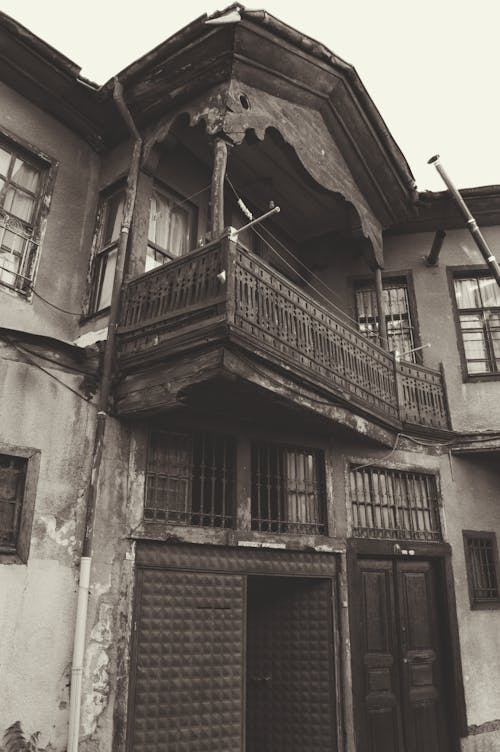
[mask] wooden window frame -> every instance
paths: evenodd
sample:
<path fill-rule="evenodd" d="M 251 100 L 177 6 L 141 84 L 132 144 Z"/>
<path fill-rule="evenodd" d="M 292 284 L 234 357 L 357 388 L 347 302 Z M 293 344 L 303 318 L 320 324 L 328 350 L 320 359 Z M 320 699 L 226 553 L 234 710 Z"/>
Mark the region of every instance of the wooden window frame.
<path fill-rule="evenodd" d="M 163 264 L 181 257 L 173 254 L 158 244 L 149 239 L 149 224 L 151 208 L 151 200 L 155 190 L 159 193 L 164 195 L 168 198 L 173 200 L 175 204 L 185 206 L 189 217 L 189 232 L 187 240 L 187 249 L 185 253 L 180 255 L 185 255 L 196 248 L 196 244 L 198 220 L 198 209 L 196 205 L 166 184 L 162 180 L 153 179 L 148 207 L 148 225 L 146 249 L 146 258 L 149 247 L 156 253 L 161 254 L 164 258 Z"/>
<path fill-rule="evenodd" d="M 105 244 L 101 244 L 107 215 L 106 211 L 108 203 L 119 193 L 125 194 L 126 186 L 121 180 L 100 192 L 95 224 L 94 236 L 92 244 L 92 251 L 88 278 L 87 313 L 83 318 L 92 318 L 109 312 L 110 306 L 97 307 L 102 293 L 102 284 L 104 280 L 104 275 L 101 270 L 102 260 L 107 259 L 113 250 L 118 249 L 121 233 L 119 232 L 116 238 Z"/>
<path fill-rule="evenodd" d="M 459 353 L 462 372 L 464 382 L 469 382 L 492 381 L 500 380 L 500 370 L 489 373 L 485 372 L 472 374 L 468 372 L 466 353 L 462 333 L 460 318 L 461 309 L 459 309 L 455 291 L 455 280 L 482 276 L 485 277 L 491 277 L 489 270 L 483 265 L 476 265 L 466 266 L 463 265 L 459 266 L 448 266 L 447 271 L 449 291 L 451 300 L 457 335 L 457 344 Z M 466 311 L 474 310 L 478 311 L 486 309 L 463 309 Z"/>
<path fill-rule="evenodd" d="M 496 533 L 492 531 L 484 531 L 462 530 L 463 536 L 465 560 L 470 604 L 471 610 L 487 610 L 500 609 L 500 571 L 497 538 Z M 486 600 L 478 600 L 474 589 L 473 566 L 469 543 L 473 539 L 480 540 L 487 540 L 492 542 L 492 562 L 496 588 L 496 597 Z"/>
<path fill-rule="evenodd" d="M 40 175 L 40 181 L 37 191 L 31 195 L 36 199 L 32 220 L 28 222 L 20 219 L 0 206 L 0 227 L 9 227 L 9 223 L 23 237 L 25 244 L 20 265 L 18 272 L 11 272 L 16 279 L 12 284 L 5 280 L 0 280 L 0 287 L 16 292 L 29 300 L 38 269 L 45 226 L 45 220 L 48 214 L 58 167 L 59 163 L 36 147 L 14 134 L 0 127 L 0 144 L 15 157 L 20 159 L 39 171 Z M 32 193 L 26 190 L 27 195 Z"/>
<path fill-rule="evenodd" d="M 15 546 L 0 545 L 0 562 L 17 563 L 26 564 L 28 560 L 31 540 L 31 535 L 38 478 L 39 474 L 41 453 L 39 449 L 17 447 L 12 445 L 0 443 L 0 454 L 22 459 L 26 461 L 24 488 L 22 496 L 20 518 Z"/>
<path fill-rule="evenodd" d="M 410 270 L 403 270 L 401 271 L 388 271 L 382 273 L 382 282 L 383 290 L 388 283 L 398 283 L 405 287 L 407 292 L 409 321 L 413 339 L 413 348 L 420 348 L 421 344 L 417 308 L 417 304 L 414 287 L 413 276 Z M 370 287 L 375 291 L 375 280 L 371 277 L 366 276 L 356 277 L 349 278 L 353 288 L 354 310 L 354 317 L 357 323 L 359 332 L 359 322 L 357 298 L 357 292 L 364 287 Z M 411 362 L 421 365 L 423 364 L 422 349 L 416 349 Z M 371 338 L 380 347 L 380 337 Z"/>

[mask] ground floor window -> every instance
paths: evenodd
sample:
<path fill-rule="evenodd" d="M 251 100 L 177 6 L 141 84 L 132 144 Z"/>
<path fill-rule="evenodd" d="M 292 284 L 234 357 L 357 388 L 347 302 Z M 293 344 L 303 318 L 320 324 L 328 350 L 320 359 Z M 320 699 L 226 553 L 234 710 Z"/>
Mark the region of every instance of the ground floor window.
<path fill-rule="evenodd" d="M 485 532 L 463 531 L 469 591 L 471 605 L 472 609 L 489 608 L 500 608 L 499 577 L 499 568 L 496 536 L 494 532 Z"/>

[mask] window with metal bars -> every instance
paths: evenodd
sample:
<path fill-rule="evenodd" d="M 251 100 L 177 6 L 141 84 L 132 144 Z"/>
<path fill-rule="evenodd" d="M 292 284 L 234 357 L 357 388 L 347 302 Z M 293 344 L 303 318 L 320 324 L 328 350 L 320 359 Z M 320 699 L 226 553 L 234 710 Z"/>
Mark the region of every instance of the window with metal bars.
<path fill-rule="evenodd" d="M 414 352 L 416 338 L 411 313 L 408 286 L 405 279 L 383 279 L 383 305 L 385 313 L 389 350 L 398 353 L 402 359 L 411 362 L 418 362 L 418 353 Z M 356 308 L 359 331 L 380 344 L 379 325 L 377 303 L 374 285 L 370 284 L 366 284 L 356 287 Z"/>
<path fill-rule="evenodd" d="M 472 609 L 491 608 L 500 608 L 499 577 L 499 568 L 496 536 L 495 532 L 463 531 L 463 535 L 470 601 Z"/>
<path fill-rule="evenodd" d="M 252 446 L 251 475 L 252 479 L 251 504 L 252 529 L 264 532 L 304 534 L 325 534 L 325 478 L 323 453 L 318 450 L 259 443 Z"/>
<path fill-rule="evenodd" d="M 498 375 L 500 371 L 500 289 L 492 276 L 484 273 L 476 273 L 472 275 L 457 277 L 454 281 L 454 285 L 464 353 L 467 371 L 468 375 Z"/>
<path fill-rule="evenodd" d="M 27 466 L 27 459 L 20 457 L 0 454 L 0 550 L 5 551 L 15 550 L 19 534 Z"/>
<path fill-rule="evenodd" d="M 370 466 L 365 468 L 352 468 L 350 472 L 350 491 L 352 511 L 352 537 L 430 541 L 442 540 L 437 485 L 435 476 L 429 474 L 402 471 Z"/>
<path fill-rule="evenodd" d="M 150 432 L 146 471 L 144 521 L 163 522 L 214 528 L 227 528 L 233 526 L 235 486 L 236 446 L 233 437 L 209 433 L 167 432 L 158 430 Z"/>

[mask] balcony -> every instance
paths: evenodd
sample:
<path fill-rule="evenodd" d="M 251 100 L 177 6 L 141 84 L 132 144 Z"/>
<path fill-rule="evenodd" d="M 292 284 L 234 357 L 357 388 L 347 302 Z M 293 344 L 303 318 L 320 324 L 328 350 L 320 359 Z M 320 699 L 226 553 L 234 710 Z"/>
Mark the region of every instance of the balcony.
<path fill-rule="evenodd" d="M 220 240 L 145 274 L 126 285 L 123 292 L 121 317 L 118 332 L 118 364 L 122 376 L 150 369 L 184 353 L 216 343 L 234 349 L 256 364 L 260 362 L 335 404 L 342 404 L 354 413 L 361 414 L 393 428 L 446 430 L 450 428 L 442 373 L 416 364 L 395 361 L 394 357 L 374 344 L 265 262 L 225 236 Z"/>

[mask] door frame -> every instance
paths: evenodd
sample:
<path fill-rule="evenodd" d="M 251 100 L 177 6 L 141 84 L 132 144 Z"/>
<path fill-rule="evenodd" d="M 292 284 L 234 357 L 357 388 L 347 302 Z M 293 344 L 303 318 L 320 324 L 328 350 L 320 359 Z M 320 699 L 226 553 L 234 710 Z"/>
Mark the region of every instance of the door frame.
<path fill-rule="evenodd" d="M 460 738 L 467 736 L 467 722 L 454 583 L 451 559 L 452 552 L 449 543 L 422 543 L 417 541 L 393 540 L 349 539 L 347 543 L 347 562 L 351 642 L 352 684 L 355 728 L 361 728 L 364 721 L 361 702 L 355 700 L 363 696 L 363 688 L 362 651 L 359 638 L 359 625 L 361 618 L 357 595 L 360 591 L 360 570 L 358 565 L 359 559 L 412 560 L 425 560 L 434 564 L 437 582 L 438 596 L 443 604 L 443 613 L 445 620 L 443 626 L 443 662 L 445 673 L 449 677 L 448 714 L 448 724 L 451 748 L 455 752 L 460 752 Z M 412 551 L 412 555 L 402 553 Z"/>

